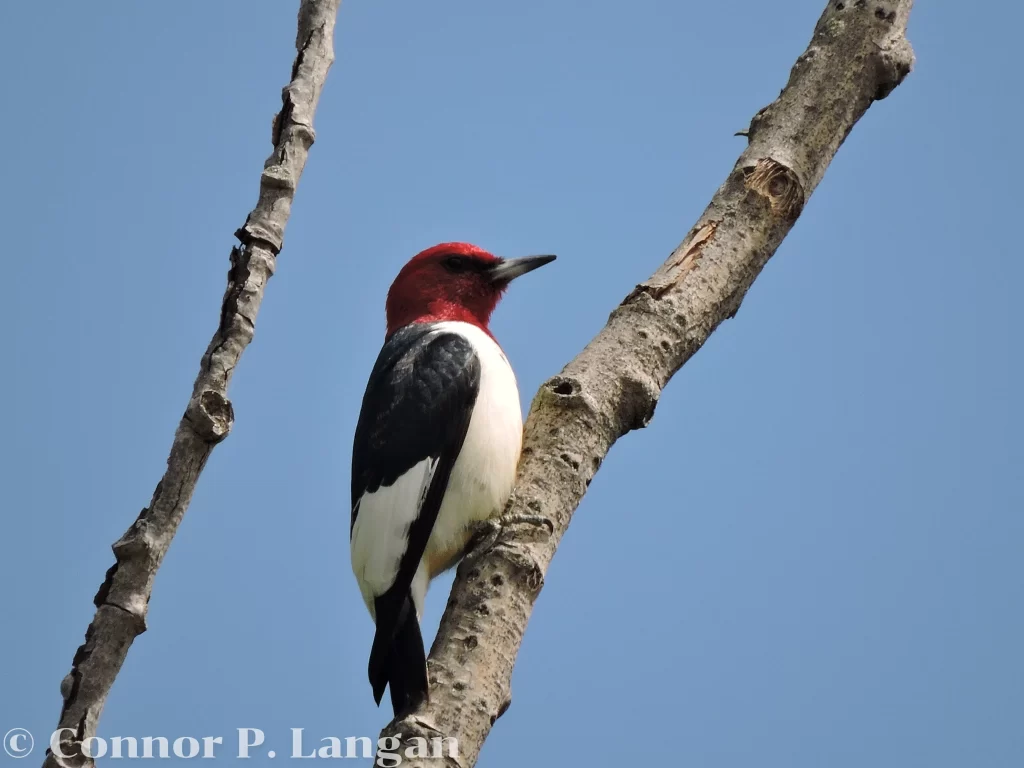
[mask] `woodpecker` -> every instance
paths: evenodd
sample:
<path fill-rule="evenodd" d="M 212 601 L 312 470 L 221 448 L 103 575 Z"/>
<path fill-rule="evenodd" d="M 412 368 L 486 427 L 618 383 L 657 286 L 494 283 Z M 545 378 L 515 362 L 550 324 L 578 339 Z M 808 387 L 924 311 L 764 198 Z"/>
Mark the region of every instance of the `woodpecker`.
<path fill-rule="evenodd" d="M 369 378 L 355 432 L 352 461 L 351 561 L 356 580 L 376 628 L 367 671 L 377 705 L 389 685 L 395 717 L 416 708 L 428 698 L 425 648 L 419 625 L 429 581 L 461 560 L 476 523 L 500 515 L 512 489 L 522 441 L 522 415 L 516 380 L 510 364 L 488 327 L 491 314 L 512 280 L 556 259 L 552 254 L 504 260 L 468 243 L 443 243 L 416 254 L 399 272 L 386 297 L 386 338 Z"/>

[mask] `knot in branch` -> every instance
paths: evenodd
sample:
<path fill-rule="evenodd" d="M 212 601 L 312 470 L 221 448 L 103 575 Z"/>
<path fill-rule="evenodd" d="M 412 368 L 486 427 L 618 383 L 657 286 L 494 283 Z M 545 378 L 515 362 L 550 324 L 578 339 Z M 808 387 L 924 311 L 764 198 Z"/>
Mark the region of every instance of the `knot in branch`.
<path fill-rule="evenodd" d="M 770 204 L 772 213 L 785 220 L 794 220 L 799 216 L 804 204 L 805 193 L 798 177 L 791 169 L 771 158 L 761 158 L 753 168 L 746 174 L 745 185 L 748 189 L 766 198 Z"/>
<path fill-rule="evenodd" d="M 213 444 L 221 442 L 228 434 L 233 424 L 234 415 L 232 406 L 229 400 L 220 393 L 214 390 L 204 390 L 197 396 L 191 399 L 185 415 L 197 435 L 208 443 Z"/>

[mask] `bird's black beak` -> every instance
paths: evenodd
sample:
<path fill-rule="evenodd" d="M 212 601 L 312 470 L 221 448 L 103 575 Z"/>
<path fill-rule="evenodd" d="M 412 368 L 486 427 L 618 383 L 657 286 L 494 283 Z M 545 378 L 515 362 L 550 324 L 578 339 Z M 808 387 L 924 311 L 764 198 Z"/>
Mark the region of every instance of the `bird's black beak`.
<path fill-rule="evenodd" d="M 538 255 L 511 259 L 504 259 L 497 263 L 488 270 L 490 281 L 497 283 L 507 283 L 514 279 L 549 263 L 556 259 L 556 255 Z"/>

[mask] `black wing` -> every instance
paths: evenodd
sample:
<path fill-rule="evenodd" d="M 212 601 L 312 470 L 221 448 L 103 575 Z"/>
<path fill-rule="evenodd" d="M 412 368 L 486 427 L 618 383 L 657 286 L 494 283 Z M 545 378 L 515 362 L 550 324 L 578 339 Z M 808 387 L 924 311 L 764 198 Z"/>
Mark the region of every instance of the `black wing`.
<path fill-rule="evenodd" d="M 469 341 L 459 334 L 437 330 L 436 324 L 421 323 L 408 326 L 395 333 L 382 348 L 369 379 L 355 433 L 352 461 L 352 512 L 350 533 L 358 514 L 358 503 L 363 494 L 392 484 L 416 464 L 428 457 L 438 460 L 430 488 L 440 484 L 441 497 L 466 434 L 480 385 L 480 363 Z M 430 513 L 425 504 L 418 519 Z M 436 515 L 436 508 L 430 520 L 431 528 Z"/>

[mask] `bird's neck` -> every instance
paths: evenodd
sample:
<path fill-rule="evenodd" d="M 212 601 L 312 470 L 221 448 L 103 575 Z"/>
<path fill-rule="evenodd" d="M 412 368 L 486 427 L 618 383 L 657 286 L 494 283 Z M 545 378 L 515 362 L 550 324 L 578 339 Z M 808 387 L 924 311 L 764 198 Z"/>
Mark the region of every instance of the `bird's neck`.
<path fill-rule="evenodd" d="M 489 327 L 489 321 L 490 311 L 482 312 L 468 307 L 463 304 L 442 299 L 438 299 L 430 302 L 426 308 L 421 308 L 416 311 L 405 311 L 400 307 L 388 307 L 387 328 L 387 338 L 401 328 L 414 323 L 432 323 L 449 321 L 464 322 L 475 326 L 494 339 Z"/>

